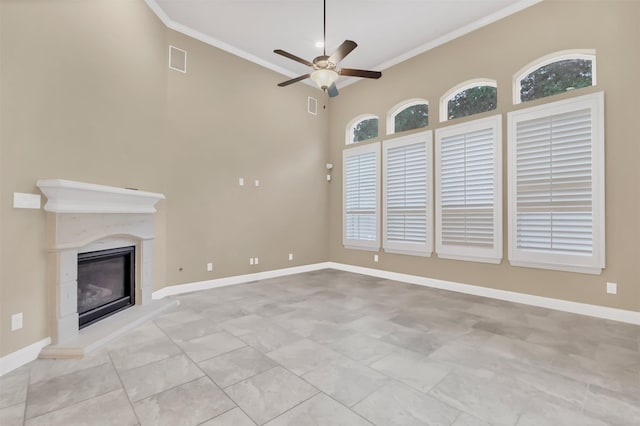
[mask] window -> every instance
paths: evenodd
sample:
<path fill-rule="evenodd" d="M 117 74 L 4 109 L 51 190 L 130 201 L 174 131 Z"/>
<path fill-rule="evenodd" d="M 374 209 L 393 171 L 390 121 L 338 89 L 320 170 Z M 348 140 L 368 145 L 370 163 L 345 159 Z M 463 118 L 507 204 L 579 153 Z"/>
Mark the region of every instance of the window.
<path fill-rule="evenodd" d="M 512 265 L 586 273 L 600 274 L 604 264 L 605 243 L 604 230 L 604 96 L 601 92 L 593 94 L 533 107 L 509 113 L 509 259 Z"/>
<path fill-rule="evenodd" d="M 541 58 L 526 66 L 515 75 L 514 82 L 514 104 L 525 102 L 581 88 L 596 85 L 595 72 L 595 50 L 576 50 L 558 52 Z"/>
<path fill-rule="evenodd" d="M 494 263 L 500 263 L 502 256 L 502 245 L 501 138 L 501 115 L 494 116 L 436 130 L 436 253 L 443 258 Z"/>
<path fill-rule="evenodd" d="M 379 215 L 378 204 L 379 182 L 379 158 L 380 142 L 343 150 L 343 222 L 344 226 L 343 235 L 343 244 L 346 248 L 361 249 L 377 251 L 380 247 L 379 238 Z"/>
<path fill-rule="evenodd" d="M 423 99 L 413 99 L 405 101 L 393 107 L 387 115 L 387 134 L 391 134 L 426 127 L 428 124 L 428 102 Z"/>
<path fill-rule="evenodd" d="M 488 111 L 495 110 L 497 106 L 497 84 L 495 80 L 483 79 L 474 79 L 465 82 L 453 87 L 442 96 L 440 103 L 440 122 Z"/>
<path fill-rule="evenodd" d="M 347 127 L 346 144 L 351 144 L 356 143 L 370 139 L 377 138 L 378 136 L 378 116 L 368 114 L 356 117 Z"/>
<path fill-rule="evenodd" d="M 432 251 L 432 192 L 431 167 L 432 131 L 401 137 L 383 142 L 383 184 L 384 216 L 383 220 L 384 236 L 383 247 L 386 252 L 430 256 Z"/>

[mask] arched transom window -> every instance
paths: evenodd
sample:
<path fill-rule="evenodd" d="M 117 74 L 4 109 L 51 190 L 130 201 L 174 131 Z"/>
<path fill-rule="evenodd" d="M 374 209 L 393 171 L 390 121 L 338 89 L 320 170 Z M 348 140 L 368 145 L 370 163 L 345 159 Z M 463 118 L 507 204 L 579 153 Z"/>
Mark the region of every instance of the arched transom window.
<path fill-rule="evenodd" d="M 387 134 L 391 134 L 426 127 L 428 124 L 428 102 L 423 99 L 411 99 L 401 102 L 392 108 L 387 115 Z"/>
<path fill-rule="evenodd" d="M 488 111 L 495 110 L 497 106 L 497 84 L 495 80 L 487 79 L 474 79 L 466 81 L 455 86 L 448 91 L 442 96 L 440 106 L 440 121 L 445 121 Z"/>
<path fill-rule="evenodd" d="M 585 87 L 596 85 L 595 50 L 568 50 L 554 53 L 538 59 L 524 67 L 514 76 L 514 103 L 521 103 Z"/>
<path fill-rule="evenodd" d="M 355 118 L 347 125 L 346 132 L 346 144 L 352 144 L 378 137 L 379 120 L 377 116 L 370 114 L 364 114 Z"/>

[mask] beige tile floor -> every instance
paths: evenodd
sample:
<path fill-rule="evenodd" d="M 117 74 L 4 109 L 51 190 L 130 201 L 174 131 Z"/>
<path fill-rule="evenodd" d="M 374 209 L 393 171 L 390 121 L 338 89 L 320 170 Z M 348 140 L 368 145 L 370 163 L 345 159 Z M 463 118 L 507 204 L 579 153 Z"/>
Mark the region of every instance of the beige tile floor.
<path fill-rule="evenodd" d="M 327 270 L 177 296 L 181 306 L 123 336 L 98 353 L 81 360 L 37 360 L 0 378 L 0 424 L 35 426 L 117 425 L 228 426 L 429 425 L 640 425 L 640 326 L 620 323 L 422 287 L 332 270 Z"/>

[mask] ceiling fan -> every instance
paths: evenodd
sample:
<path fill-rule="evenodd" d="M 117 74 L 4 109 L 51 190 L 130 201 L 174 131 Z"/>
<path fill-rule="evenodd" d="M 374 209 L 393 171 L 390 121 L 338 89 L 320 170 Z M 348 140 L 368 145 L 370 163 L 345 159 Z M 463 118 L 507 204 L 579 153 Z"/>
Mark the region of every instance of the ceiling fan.
<path fill-rule="evenodd" d="M 382 72 L 346 68 L 336 69 L 338 63 L 357 47 L 356 42 L 349 40 L 345 40 L 331 56 L 327 56 L 326 51 L 326 0 L 323 1 L 324 8 L 323 13 L 324 17 L 323 38 L 323 55 L 315 58 L 310 62 L 297 56 L 280 49 L 273 50 L 275 53 L 303 64 L 312 68 L 312 72 L 286 81 L 278 84 L 279 87 L 284 87 L 303 80 L 310 77 L 322 90 L 327 91 L 330 97 L 334 97 L 338 95 L 338 91 L 335 82 L 340 75 L 376 79 L 380 79 Z"/>

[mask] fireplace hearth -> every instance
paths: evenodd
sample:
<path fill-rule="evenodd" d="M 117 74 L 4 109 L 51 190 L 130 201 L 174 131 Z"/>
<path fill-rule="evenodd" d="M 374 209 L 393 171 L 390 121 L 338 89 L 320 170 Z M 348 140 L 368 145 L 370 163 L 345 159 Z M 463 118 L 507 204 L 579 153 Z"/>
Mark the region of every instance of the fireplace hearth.
<path fill-rule="evenodd" d="M 81 329 L 110 315 L 135 304 L 135 246 L 124 247 L 78 254 L 78 277 L 77 302 L 79 322 L 79 328 Z"/>

